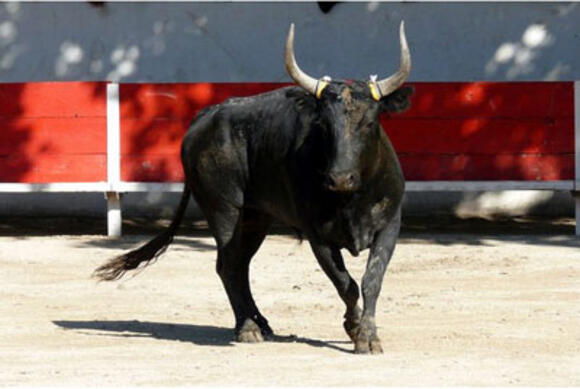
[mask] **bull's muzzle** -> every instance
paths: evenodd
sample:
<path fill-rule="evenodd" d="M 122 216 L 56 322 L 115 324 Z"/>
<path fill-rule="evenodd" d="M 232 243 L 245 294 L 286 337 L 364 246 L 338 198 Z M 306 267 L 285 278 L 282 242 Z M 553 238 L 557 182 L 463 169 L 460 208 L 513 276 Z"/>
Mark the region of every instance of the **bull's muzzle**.
<path fill-rule="evenodd" d="M 349 192 L 356 191 L 360 186 L 360 176 L 357 172 L 351 171 L 352 172 L 329 173 L 326 178 L 326 186 L 330 191 L 339 192 Z"/>

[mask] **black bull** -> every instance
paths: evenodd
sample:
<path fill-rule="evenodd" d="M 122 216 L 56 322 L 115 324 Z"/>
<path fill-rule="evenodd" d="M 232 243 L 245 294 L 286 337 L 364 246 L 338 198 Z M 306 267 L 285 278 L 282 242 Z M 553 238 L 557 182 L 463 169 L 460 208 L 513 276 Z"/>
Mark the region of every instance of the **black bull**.
<path fill-rule="evenodd" d="M 217 269 L 234 312 L 236 340 L 243 342 L 257 342 L 274 333 L 258 309 L 251 294 L 248 274 L 250 261 L 260 246 L 275 219 L 294 228 L 307 238 L 318 262 L 332 282 L 346 305 L 344 327 L 359 353 L 377 353 L 382 351 L 375 324 L 375 310 L 385 271 L 393 253 L 400 226 L 404 179 L 395 151 L 379 122 L 381 112 L 399 112 L 409 105 L 410 88 L 400 88 L 410 71 L 410 59 L 403 29 L 401 25 L 401 69 L 394 75 L 382 81 L 337 81 L 311 79 L 297 67 L 293 53 L 293 27 L 289 34 L 286 49 L 286 68 L 299 85 L 245 98 L 233 98 L 204 110 L 196 119 L 183 139 L 181 154 L 186 180 L 180 205 L 169 228 L 142 247 L 113 259 L 96 270 L 96 276 L 104 280 L 117 280 L 127 271 L 156 259 L 171 243 L 192 194 L 206 217 L 218 249 Z M 362 280 L 363 310 L 358 307 L 359 287 L 346 270 L 341 251 L 344 247 L 354 255 L 370 247 L 367 266 Z"/>

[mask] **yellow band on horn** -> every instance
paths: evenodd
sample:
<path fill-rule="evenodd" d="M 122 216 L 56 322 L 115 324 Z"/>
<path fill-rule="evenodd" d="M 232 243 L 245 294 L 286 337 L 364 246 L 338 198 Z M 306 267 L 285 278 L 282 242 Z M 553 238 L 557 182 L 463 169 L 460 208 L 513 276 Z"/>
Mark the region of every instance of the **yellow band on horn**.
<path fill-rule="evenodd" d="M 320 99 L 322 91 L 327 87 L 329 83 L 327 81 L 319 80 L 317 84 L 316 94 L 315 95 L 317 99 Z"/>
<path fill-rule="evenodd" d="M 381 97 L 382 97 L 380 92 L 377 86 L 374 82 L 369 82 L 368 85 L 372 96 L 376 101 L 380 101 Z"/>

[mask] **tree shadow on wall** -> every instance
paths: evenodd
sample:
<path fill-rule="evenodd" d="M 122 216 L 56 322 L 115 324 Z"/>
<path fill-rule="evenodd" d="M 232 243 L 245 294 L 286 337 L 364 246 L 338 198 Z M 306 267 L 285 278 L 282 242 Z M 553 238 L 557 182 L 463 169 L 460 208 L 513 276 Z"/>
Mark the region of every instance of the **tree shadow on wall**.
<path fill-rule="evenodd" d="M 106 87 L 104 83 L 64 82 L 66 83 L 18 83 L 0 84 L 0 183 L 31 183 L 38 184 L 35 189 L 42 191 L 49 183 L 60 182 L 97 182 L 106 180 Z"/>
<path fill-rule="evenodd" d="M 121 84 L 121 112 L 122 178 L 127 181 L 146 182 L 182 182 L 184 177 L 180 159 L 181 140 L 192 122 L 204 108 L 222 102 L 230 97 L 241 97 L 269 91 L 288 84 L 272 83 L 173 83 L 169 84 Z"/>
<path fill-rule="evenodd" d="M 32 134 L 30 120 L 27 121 L 23 100 L 23 96 L 25 92 L 25 84 L 0 84 L 0 183 L 5 182 L 20 182 L 33 167 L 32 153 L 48 149 L 46 146 L 41 144 L 36 146 L 30 145 L 32 138 Z"/>
<path fill-rule="evenodd" d="M 500 83 L 479 82 L 475 83 L 412 83 L 415 90 L 410 110 L 402 114 L 384 118 L 384 124 L 401 160 L 407 181 L 443 180 L 478 181 L 490 180 L 539 181 L 573 180 L 574 139 L 573 86 L 570 82 L 556 83 L 528 82 Z"/>

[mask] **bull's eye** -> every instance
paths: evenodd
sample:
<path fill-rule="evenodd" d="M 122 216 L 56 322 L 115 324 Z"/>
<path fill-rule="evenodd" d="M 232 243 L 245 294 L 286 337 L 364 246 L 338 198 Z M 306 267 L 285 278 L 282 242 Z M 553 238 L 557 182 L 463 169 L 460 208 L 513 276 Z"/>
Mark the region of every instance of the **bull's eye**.
<path fill-rule="evenodd" d="M 372 121 L 368 121 L 360 127 L 364 132 L 367 132 L 373 129 L 375 125 L 376 124 Z"/>

